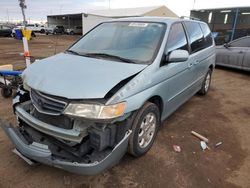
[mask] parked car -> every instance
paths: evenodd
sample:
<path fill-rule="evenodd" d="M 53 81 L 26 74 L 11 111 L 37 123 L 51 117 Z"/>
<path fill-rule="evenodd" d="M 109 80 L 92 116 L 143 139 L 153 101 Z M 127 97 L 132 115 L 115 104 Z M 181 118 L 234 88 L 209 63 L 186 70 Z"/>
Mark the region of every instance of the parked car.
<path fill-rule="evenodd" d="M 82 34 L 82 26 L 75 26 L 74 28 L 66 29 L 66 33 L 70 35 L 78 34 Z"/>
<path fill-rule="evenodd" d="M 32 30 L 34 32 L 45 33 L 46 29 L 47 28 L 43 25 L 37 24 L 27 24 L 26 27 L 26 29 Z"/>
<path fill-rule="evenodd" d="M 0 25 L 0 36 L 8 37 L 11 36 L 12 30 L 10 27 L 2 25 Z"/>
<path fill-rule="evenodd" d="M 51 26 L 47 26 L 49 27 L 46 27 L 45 31 L 46 35 L 53 34 L 54 32 L 55 27 Z"/>
<path fill-rule="evenodd" d="M 245 70 L 250 71 L 250 36 L 246 36 L 220 46 L 217 46 L 216 49 L 216 65 L 224 66 L 229 67 Z"/>
<path fill-rule="evenodd" d="M 118 162 L 127 151 L 135 157 L 143 156 L 152 146 L 161 122 L 165 119 L 189 99 L 198 92 L 205 96 L 209 89 L 215 62 L 215 46 L 208 26 L 204 22 L 189 20 L 152 17 L 137 18 L 127 18 L 101 23 L 63 53 L 41 60 L 29 66 L 23 73 L 23 84 L 14 100 L 13 107 L 19 121 L 19 127 L 5 126 L 5 131 L 16 147 L 16 153 L 30 163 L 34 161 L 60 168 L 68 171 L 83 174 L 95 174 L 118 163 Z"/>
<path fill-rule="evenodd" d="M 56 26 L 53 31 L 53 34 L 64 34 L 65 32 L 64 26 Z"/>

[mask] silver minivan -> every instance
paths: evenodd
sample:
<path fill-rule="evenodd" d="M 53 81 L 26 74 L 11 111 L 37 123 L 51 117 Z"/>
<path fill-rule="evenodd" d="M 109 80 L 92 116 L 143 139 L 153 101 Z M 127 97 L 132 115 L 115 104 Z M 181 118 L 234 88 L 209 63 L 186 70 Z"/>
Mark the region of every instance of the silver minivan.
<path fill-rule="evenodd" d="M 102 23 L 90 31 L 63 53 L 35 62 L 22 73 L 23 85 L 19 89 L 13 101 L 13 108 L 20 126 L 4 126 L 5 131 L 15 146 L 15 153 L 31 164 L 38 162 L 76 173 L 88 175 L 96 174 L 118 163 L 126 152 L 136 157 L 144 155 L 152 146 L 161 123 L 180 106 L 197 93 L 204 95 L 208 92 L 215 63 L 215 46 L 209 27 L 204 23 L 199 21 L 158 17 L 139 17 L 119 19 Z"/>

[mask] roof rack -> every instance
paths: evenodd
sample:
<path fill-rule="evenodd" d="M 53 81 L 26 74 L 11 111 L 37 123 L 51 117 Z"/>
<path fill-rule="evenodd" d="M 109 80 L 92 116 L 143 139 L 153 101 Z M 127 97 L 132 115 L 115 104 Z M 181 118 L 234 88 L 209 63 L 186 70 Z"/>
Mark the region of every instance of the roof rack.
<path fill-rule="evenodd" d="M 179 18 L 183 19 L 187 19 L 200 21 L 200 19 L 195 17 L 187 16 L 182 16 Z"/>

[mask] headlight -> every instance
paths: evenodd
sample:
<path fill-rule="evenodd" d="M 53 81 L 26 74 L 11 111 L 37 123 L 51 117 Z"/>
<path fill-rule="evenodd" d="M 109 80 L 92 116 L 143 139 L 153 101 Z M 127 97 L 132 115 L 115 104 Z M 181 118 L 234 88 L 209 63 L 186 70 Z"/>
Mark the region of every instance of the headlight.
<path fill-rule="evenodd" d="M 108 105 L 90 104 L 78 104 L 70 103 L 67 107 L 64 112 L 65 114 L 75 116 L 88 118 L 93 119 L 110 119 L 122 116 L 124 114 L 126 106 L 126 103 L 124 102 L 113 105 Z"/>

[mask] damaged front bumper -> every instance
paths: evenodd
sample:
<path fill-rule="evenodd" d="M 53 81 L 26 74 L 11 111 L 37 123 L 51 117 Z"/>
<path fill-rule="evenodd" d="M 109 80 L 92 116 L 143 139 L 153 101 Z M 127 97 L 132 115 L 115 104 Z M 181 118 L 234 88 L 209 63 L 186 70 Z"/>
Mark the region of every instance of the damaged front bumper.
<path fill-rule="evenodd" d="M 80 143 L 85 135 L 75 128 L 67 130 L 59 127 L 58 126 L 54 126 L 39 120 L 38 119 L 33 117 L 30 113 L 27 112 L 30 107 L 31 103 L 31 101 L 26 101 L 28 102 L 25 102 L 16 106 L 15 110 L 16 114 L 19 118 L 30 126 L 34 128 L 39 131 L 51 136 L 62 139 L 75 142 Z"/>
<path fill-rule="evenodd" d="M 54 156 L 48 146 L 38 143 L 34 142 L 29 144 L 20 131 L 20 128 L 11 126 L 3 126 L 4 130 L 15 146 L 16 148 L 21 154 L 29 159 L 51 166 L 63 169 L 71 172 L 80 174 L 85 175 L 93 175 L 98 173 L 118 163 L 125 153 L 126 153 L 128 144 L 129 137 L 132 132 L 131 130 L 127 131 L 124 137 L 113 149 L 106 157 L 101 160 L 90 163 L 82 163 L 61 159 Z"/>

